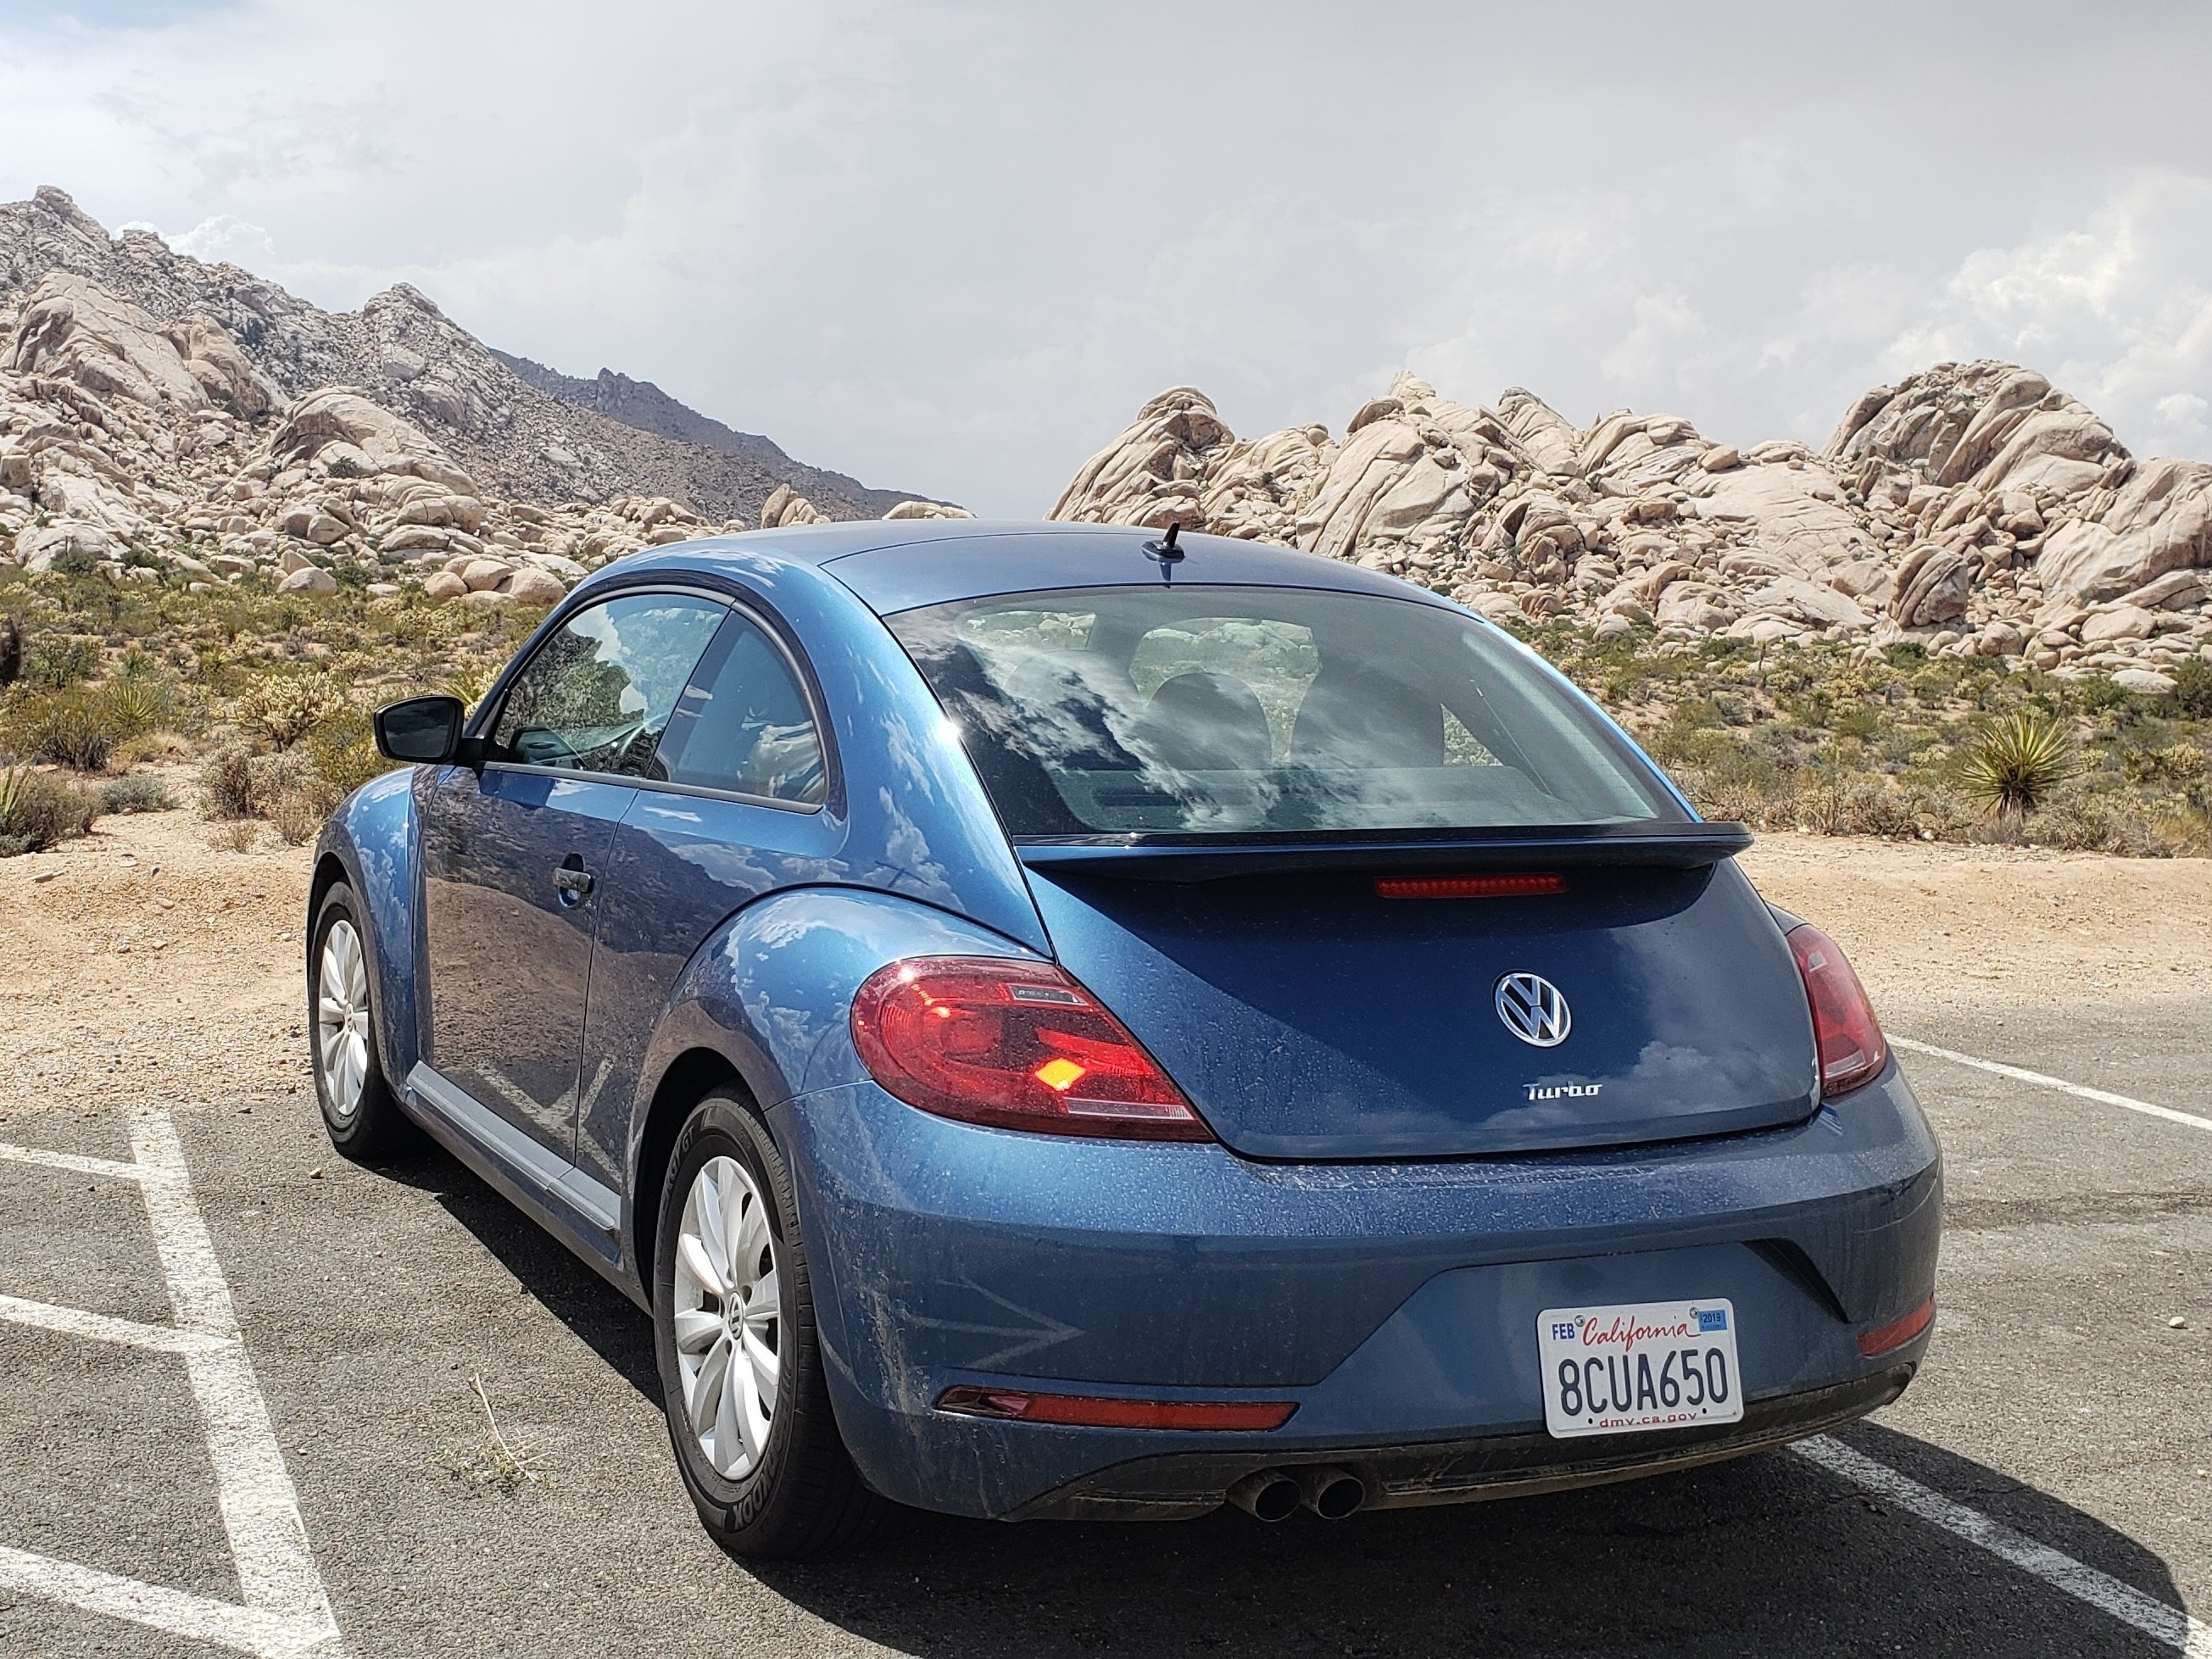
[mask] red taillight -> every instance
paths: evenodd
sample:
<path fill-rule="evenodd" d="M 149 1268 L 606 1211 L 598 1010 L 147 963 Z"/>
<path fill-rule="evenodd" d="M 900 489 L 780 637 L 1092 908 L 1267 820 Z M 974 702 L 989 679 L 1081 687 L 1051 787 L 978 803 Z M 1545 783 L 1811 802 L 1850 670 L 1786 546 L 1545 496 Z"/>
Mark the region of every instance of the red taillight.
<path fill-rule="evenodd" d="M 937 1403 L 941 1411 L 999 1419 L 1065 1425 L 1120 1428 L 1231 1431 L 1268 1431 L 1280 1426 L 1296 1412 L 1296 1402 L 1152 1401 L 1115 1398 L 1073 1396 L 962 1385 L 947 1389 Z"/>
<path fill-rule="evenodd" d="M 1903 1318 L 1860 1335 L 1856 1341 L 1864 1357 L 1875 1358 L 1903 1347 L 1922 1334 L 1933 1321 L 1935 1310 L 1932 1296 Z"/>
<path fill-rule="evenodd" d="M 1867 994 L 1841 951 L 1828 936 L 1809 924 L 1800 924 L 1786 935 L 1808 996 L 1819 1053 L 1822 1093 L 1838 1096 L 1869 1081 L 1881 1072 L 1887 1057 L 1887 1044 Z"/>
<path fill-rule="evenodd" d="M 1379 878 L 1373 884 L 1377 896 L 1387 898 L 1412 899 L 1498 897 L 1557 894 L 1565 890 L 1565 883 L 1559 875 L 1551 873 L 1514 873 L 1478 876 Z"/>
<path fill-rule="evenodd" d="M 994 1127 L 1074 1134 L 1171 1140 L 1212 1140 L 1212 1133 L 1150 1054 L 1077 981 L 1050 964 L 1009 959 L 923 957 L 894 963 L 870 976 L 854 998 L 850 1023 L 858 1053 L 878 1084 L 911 1105 L 940 1115 Z"/>

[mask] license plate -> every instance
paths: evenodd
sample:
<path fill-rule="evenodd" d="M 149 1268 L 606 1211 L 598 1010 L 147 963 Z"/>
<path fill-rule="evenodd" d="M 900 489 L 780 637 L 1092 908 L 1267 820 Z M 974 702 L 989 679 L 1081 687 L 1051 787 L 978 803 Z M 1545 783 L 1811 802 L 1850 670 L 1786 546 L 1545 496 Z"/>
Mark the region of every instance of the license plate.
<path fill-rule="evenodd" d="M 1743 1413 L 1733 1306 L 1724 1297 L 1697 1300 L 1545 1310 L 1539 1316 L 1537 1331 L 1543 1378 L 1547 1429 L 1555 1437 L 1631 1432 L 1740 1420 Z"/>

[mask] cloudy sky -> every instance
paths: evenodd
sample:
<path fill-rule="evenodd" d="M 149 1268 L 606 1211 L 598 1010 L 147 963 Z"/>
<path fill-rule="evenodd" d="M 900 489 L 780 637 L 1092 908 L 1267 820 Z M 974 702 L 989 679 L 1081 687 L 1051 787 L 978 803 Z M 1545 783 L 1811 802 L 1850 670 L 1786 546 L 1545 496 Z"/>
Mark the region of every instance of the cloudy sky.
<path fill-rule="evenodd" d="M 1405 366 L 1468 401 L 1525 384 L 1579 422 L 1620 405 L 1680 412 L 1717 438 L 1822 437 L 1860 390 L 1941 358 L 1995 355 L 2032 363 L 2102 412 L 2136 451 L 2212 457 L 2212 124 L 2204 115 L 2212 8 L 2180 3 L 1753 5 L 1384 3 L 836 4 L 310 3 L 304 0 L 0 0 L 0 198 L 58 183 L 106 224 L 149 223 L 188 252 L 237 261 L 333 308 L 408 279 L 487 341 L 580 374 L 611 365 L 812 461 L 1000 514 L 1033 514 L 1158 388 L 1198 384 L 1239 433 L 1345 417 Z"/>

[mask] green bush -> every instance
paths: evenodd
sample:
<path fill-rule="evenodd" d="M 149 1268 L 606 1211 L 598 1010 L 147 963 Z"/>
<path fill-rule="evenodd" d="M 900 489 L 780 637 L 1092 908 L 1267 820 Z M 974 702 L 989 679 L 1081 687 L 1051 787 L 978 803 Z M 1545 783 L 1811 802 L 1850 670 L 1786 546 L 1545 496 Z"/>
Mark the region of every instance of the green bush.
<path fill-rule="evenodd" d="M 21 767 L 0 772 L 0 856 L 37 851 L 87 833 L 100 811 L 90 793 L 49 775 Z"/>
<path fill-rule="evenodd" d="M 113 815 L 167 811 L 175 804 L 167 782 L 159 777 L 148 774 L 135 774 L 110 781 L 102 786 L 99 794 L 103 812 Z"/>
<path fill-rule="evenodd" d="M 21 678 L 31 685 L 56 690 L 86 680 L 97 670 L 100 659 L 100 642 L 99 639 L 44 633 L 26 641 Z"/>
<path fill-rule="evenodd" d="M 58 690 L 19 692 L 9 701 L 0 725 L 0 745 L 29 758 L 89 770 L 104 769 L 116 746 L 129 734 L 101 692 L 77 684 Z"/>
<path fill-rule="evenodd" d="M 328 672 L 283 672 L 270 674 L 251 684 L 237 700 L 233 713 L 238 725 L 263 738 L 278 750 L 288 749 L 301 742 L 320 724 L 349 710 L 352 702 L 343 685 Z"/>
<path fill-rule="evenodd" d="M 330 789 L 333 804 L 362 785 L 392 769 L 393 764 L 376 750 L 368 712 L 353 705 L 343 714 L 324 721 L 306 741 L 305 750 L 319 776 Z"/>
<path fill-rule="evenodd" d="M 2176 685 L 2174 698 L 2176 711 L 2185 718 L 2192 720 L 2212 720 L 2212 665 L 2199 660 L 2179 663 L 2172 672 Z"/>

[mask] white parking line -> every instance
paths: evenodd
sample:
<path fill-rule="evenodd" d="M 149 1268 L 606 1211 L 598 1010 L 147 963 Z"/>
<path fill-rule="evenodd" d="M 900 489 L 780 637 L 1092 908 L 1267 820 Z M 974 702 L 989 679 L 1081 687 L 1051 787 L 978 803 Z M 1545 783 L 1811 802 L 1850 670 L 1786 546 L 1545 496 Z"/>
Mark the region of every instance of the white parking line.
<path fill-rule="evenodd" d="M 337 1626 L 309 1547 L 295 1494 L 238 1328 L 230 1294 L 192 1191 L 173 1123 L 165 1112 L 149 1109 L 131 1116 L 132 1162 L 90 1158 L 0 1143 L 0 1160 L 134 1181 L 140 1188 L 177 1323 L 164 1327 L 9 1297 L 0 1297 L 0 1319 L 46 1330 L 181 1355 L 202 1419 L 220 1508 L 244 1597 L 242 1605 L 162 1587 L 16 1549 L 0 1547 L 0 1586 L 269 1659 L 334 1659 L 341 1651 Z"/>
<path fill-rule="evenodd" d="M 2189 1659 L 2212 1659 L 2212 1626 L 2106 1573 L 2044 1545 L 1895 1471 L 1830 1437 L 1822 1436 L 1795 1444 L 1790 1449 L 1827 1472 L 1878 1496 L 2174 1649 Z"/>
<path fill-rule="evenodd" d="M 2212 1119 L 2088 1086 L 2003 1063 L 1986 1060 L 1890 1033 L 1887 1039 L 1893 1046 L 2020 1081 L 2165 1120 L 2203 1131 L 2212 1132 Z"/>

